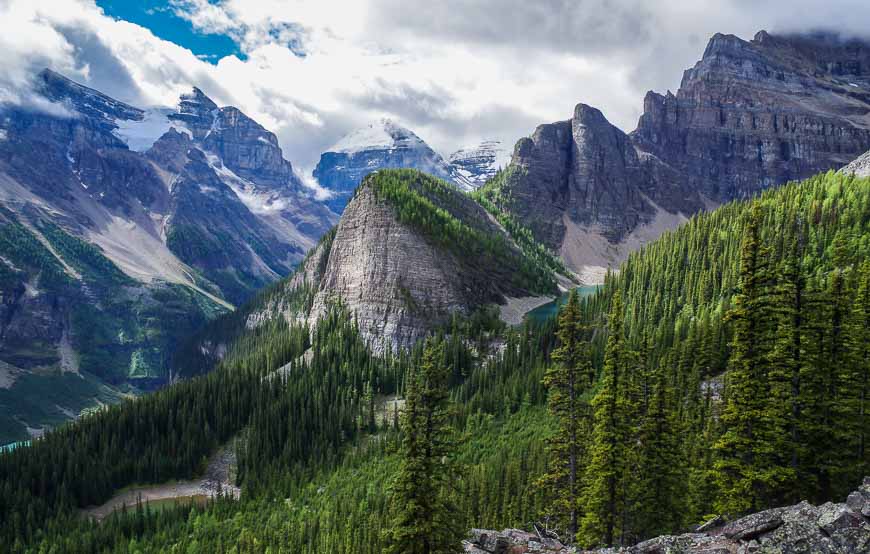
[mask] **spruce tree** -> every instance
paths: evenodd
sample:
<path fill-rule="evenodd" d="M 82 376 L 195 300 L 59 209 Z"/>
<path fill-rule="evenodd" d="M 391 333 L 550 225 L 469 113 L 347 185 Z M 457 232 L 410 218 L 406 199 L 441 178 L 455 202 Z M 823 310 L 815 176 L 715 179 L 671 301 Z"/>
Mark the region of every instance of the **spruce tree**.
<path fill-rule="evenodd" d="M 860 476 L 870 474 L 870 446 L 867 441 L 870 437 L 870 261 L 864 261 L 858 269 L 857 286 L 849 323 L 849 334 L 850 362 L 845 378 L 847 385 L 852 392 L 849 410 L 849 428 L 854 460 L 853 474 Z"/>
<path fill-rule="evenodd" d="M 443 345 L 430 338 L 426 342 L 420 364 L 408 378 L 405 403 L 402 414 L 401 466 L 391 488 L 392 525 L 388 533 L 389 551 L 395 554 L 451 554 L 458 551 L 463 532 L 459 527 L 452 498 L 456 475 L 452 458 L 454 447 L 454 434 L 449 424 L 449 399 L 448 388 L 449 370 L 443 363 Z"/>
<path fill-rule="evenodd" d="M 560 310 L 556 334 L 559 346 L 552 353 L 552 365 L 547 369 L 543 382 L 548 391 L 547 400 L 548 410 L 556 424 L 556 431 L 548 441 L 549 469 L 540 481 L 550 499 L 550 515 L 554 518 L 558 527 L 565 530 L 571 538 L 578 530 L 580 481 L 588 429 L 589 407 L 584 395 L 591 385 L 594 376 L 580 315 L 579 300 L 576 290 L 572 290 L 564 307 Z"/>
<path fill-rule="evenodd" d="M 626 409 L 624 390 L 625 373 L 630 357 L 625 345 L 623 319 L 623 305 L 620 292 L 615 292 L 608 322 L 609 329 L 603 368 L 597 391 L 592 401 L 593 425 L 588 464 L 584 478 L 585 486 L 582 499 L 583 515 L 577 541 L 584 546 L 612 546 L 622 535 L 621 523 L 625 500 L 624 496 L 627 460 L 626 438 L 627 426 L 624 416 Z"/>
<path fill-rule="evenodd" d="M 768 419 L 769 370 L 768 355 L 772 336 L 769 253 L 761 241 L 762 211 L 757 203 L 751 212 L 744 230 L 740 261 L 739 288 L 726 318 L 732 323 L 734 332 L 726 381 L 726 402 L 722 417 L 724 432 L 715 446 L 717 453 L 715 468 L 721 492 L 717 508 L 723 513 L 736 514 L 762 509 L 783 476 L 782 468 L 774 467 L 772 461 L 776 454 L 770 442 Z"/>
<path fill-rule="evenodd" d="M 677 440 L 673 389 L 667 381 L 663 368 L 659 365 L 650 371 L 650 391 L 648 407 L 640 422 L 638 442 L 638 465 L 632 487 L 636 492 L 632 508 L 635 513 L 634 533 L 639 540 L 672 531 L 678 527 L 684 508 L 681 486 L 684 476 L 680 454 L 680 446 Z"/>
<path fill-rule="evenodd" d="M 783 477 L 775 494 L 767 500 L 780 505 L 798 501 L 800 496 L 797 484 L 802 455 L 800 446 L 802 339 L 804 333 L 805 301 L 805 283 L 800 267 L 800 244 L 794 239 L 779 269 L 779 280 L 775 289 L 774 308 L 776 322 L 775 326 L 776 336 L 767 361 L 769 365 L 768 383 L 769 389 L 766 426 L 773 457 L 769 462 L 775 467 L 789 469 L 782 472 Z"/>

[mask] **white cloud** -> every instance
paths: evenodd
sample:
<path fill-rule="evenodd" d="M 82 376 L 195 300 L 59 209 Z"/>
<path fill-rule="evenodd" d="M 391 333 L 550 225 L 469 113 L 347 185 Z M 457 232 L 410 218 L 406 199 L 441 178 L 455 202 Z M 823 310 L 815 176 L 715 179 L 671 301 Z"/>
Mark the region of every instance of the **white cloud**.
<path fill-rule="evenodd" d="M 499 0 L 419 2 L 404 0 L 224 0 L 216 4 L 205 0 L 172 0 L 169 7 L 201 32 L 226 34 L 236 40 L 246 59 L 230 56 L 211 63 L 139 26 L 107 17 L 89 0 L 0 0 L 0 18 L 5 32 L 0 36 L 0 101 L 15 101 L 32 71 L 46 65 L 116 97 L 143 106 L 174 105 L 180 92 L 196 84 L 220 104 L 234 104 L 278 135 L 286 156 L 307 175 L 321 151 L 349 131 L 386 115 L 400 121 L 446 155 L 464 145 L 492 137 L 509 145 L 541 123 L 569 118 L 577 101 L 600 107 L 610 120 L 627 131 L 635 126 L 646 90 L 676 89 L 683 70 L 699 59 L 708 38 L 717 31 L 748 37 L 758 30 L 805 30 L 820 24 L 854 34 L 867 33 L 862 27 L 870 16 L 870 3 L 865 0 L 779 0 L 762 3 L 746 0 L 709 0 L 705 2 L 621 0 Z"/>

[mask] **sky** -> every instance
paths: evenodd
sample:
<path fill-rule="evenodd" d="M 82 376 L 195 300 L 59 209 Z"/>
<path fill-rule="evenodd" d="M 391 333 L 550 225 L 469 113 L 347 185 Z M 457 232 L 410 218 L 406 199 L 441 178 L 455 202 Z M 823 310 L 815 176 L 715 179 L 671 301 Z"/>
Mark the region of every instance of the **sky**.
<path fill-rule="evenodd" d="M 409 127 L 444 155 L 486 139 L 500 140 L 510 149 L 518 138 L 531 134 L 537 124 L 569 119 L 578 101 L 600 108 L 610 121 L 627 132 L 635 128 L 646 90 L 677 90 L 683 71 L 699 59 L 708 40 L 715 32 L 732 33 L 749 40 L 760 28 L 775 33 L 833 29 L 851 37 L 869 35 L 870 3 L 865 0 L 534 0 L 147 0 L 0 0 L 0 103 L 31 103 L 30 84 L 34 73 L 46 66 L 114 97 L 141 107 L 174 106 L 180 94 L 197 85 L 220 105 L 234 105 L 276 134 L 287 158 L 303 173 L 310 173 L 321 153 L 345 134 L 385 116 Z"/>

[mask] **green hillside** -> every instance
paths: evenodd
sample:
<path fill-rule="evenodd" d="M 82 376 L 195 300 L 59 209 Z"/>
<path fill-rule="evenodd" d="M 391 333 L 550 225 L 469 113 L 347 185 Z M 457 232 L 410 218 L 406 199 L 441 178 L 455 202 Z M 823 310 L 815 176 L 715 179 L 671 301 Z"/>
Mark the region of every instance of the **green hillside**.
<path fill-rule="evenodd" d="M 108 402 L 117 402 L 124 394 L 153 387 L 153 383 L 166 381 L 168 373 L 168 354 L 181 338 L 225 310 L 197 292 L 177 284 L 156 282 L 146 287 L 127 276 L 95 246 L 67 232 L 35 211 L 25 218 L 2 208 L 0 212 L 0 296 L 3 300 L 3 344 L 0 350 L 0 365 L 15 378 L 9 387 L 0 389 L 0 444 L 29 438 L 27 428 L 36 429 L 57 425 L 86 410 Z"/>
<path fill-rule="evenodd" d="M 512 271 L 505 277 L 514 287 L 544 294 L 554 293 L 556 289 L 555 273 L 565 273 L 565 269 L 550 256 L 543 255 L 544 249 L 524 234 L 518 226 L 504 226 L 508 236 L 496 231 L 477 202 L 471 202 L 468 197 L 446 182 L 416 170 L 403 169 L 379 170 L 365 178 L 360 187 L 371 186 L 379 198 L 385 199 L 395 207 L 399 220 L 420 229 L 429 238 L 455 254 L 470 268 L 485 268 L 492 272 L 503 272 L 506 267 Z M 497 280 L 499 276 L 490 274 L 489 279 Z"/>

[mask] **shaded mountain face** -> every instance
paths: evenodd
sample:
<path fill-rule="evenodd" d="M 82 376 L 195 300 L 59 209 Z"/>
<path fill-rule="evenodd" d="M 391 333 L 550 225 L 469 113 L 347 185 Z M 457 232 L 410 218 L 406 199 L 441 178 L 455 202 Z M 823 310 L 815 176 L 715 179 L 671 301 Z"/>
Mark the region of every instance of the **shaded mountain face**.
<path fill-rule="evenodd" d="M 703 208 L 751 195 L 765 188 L 842 166 L 870 148 L 870 45 L 857 41 L 844 41 L 828 35 L 776 37 L 762 31 L 750 42 L 719 33 L 711 39 L 700 62 L 686 71 L 677 94 L 647 93 L 637 130 L 628 135 L 611 125 L 598 110 L 579 104 L 571 120 L 539 126 L 532 136 L 517 142 L 509 169 L 491 184 L 488 195 L 517 216 L 537 237 L 563 256 L 567 264 L 590 281 L 600 280 L 606 267 L 616 265 L 626 254 Z"/>
<path fill-rule="evenodd" d="M 167 380 L 167 358 L 176 340 L 216 314 L 244 300 L 256 289 L 290 273 L 307 250 L 338 218 L 309 195 L 282 154 L 274 135 L 233 107 L 219 108 L 198 89 L 182 97 L 177 109 L 140 110 L 46 70 L 35 79 L 34 102 L 27 107 L 5 106 L 0 109 L 0 236 L 2 315 L 0 319 L 0 366 L 8 378 L 0 378 L 0 438 L 21 435 L 26 425 L 35 430 L 75 415 L 98 399 L 104 387 L 144 386 Z M 82 393 L 66 403 L 39 399 L 40 392 L 57 385 L 54 374 L 58 368 L 75 377 L 76 386 L 66 387 Z M 37 394 L 6 406 L 3 394 L 18 385 Z"/>
<path fill-rule="evenodd" d="M 506 231 L 475 201 L 446 182 L 414 170 L 379 170 L 366 176 L 345 209 L 333 235 L 312 251 L 300 268 L 262 312 L 251 314 L 248 325 L 257 325 L 271 317 L 280 316 L 290 320 L 306 319 L 312 325 L 326 313 L 331 303 L 341 301 L 355 316 L 362 334 L 375 351 L 409 347 L 437 327 L 448 323 L 454 315 L 468 315 L 486 306 L 504 303 L 509 298 L 556 293 L 556 280 L 551 271 L 534 263 L 517 245 Z M 305 288 L 311 295 L 309 313 L 302 309 L 308 302 L 291 302 L 291 291 Z"/>
<path fill-rule="evenodd" d="M 355 189 L 366 175 L 379 169 L 400 168 L 416 169 L 452 183 L 461 190 L 468 191 L 478 188 L 483 173 L 492 172 L 485 159 L 489 154 L 481 151 L 477 161 L 469 160 L 457 164 L 448 162 L 413 132 L 388 119 L 384 119 L 349 134 L 323 154 L 313 172 L 313 176 L 321 185 L 334 193 L 328 204 L 332 210 L 340 213 L 348 203 Z"/>

